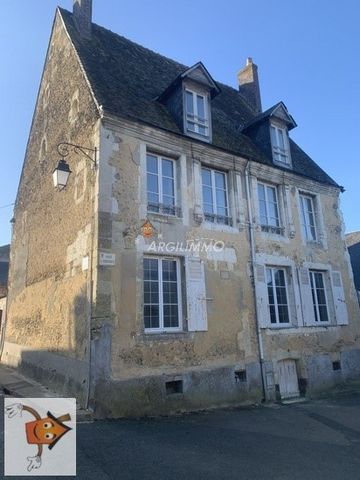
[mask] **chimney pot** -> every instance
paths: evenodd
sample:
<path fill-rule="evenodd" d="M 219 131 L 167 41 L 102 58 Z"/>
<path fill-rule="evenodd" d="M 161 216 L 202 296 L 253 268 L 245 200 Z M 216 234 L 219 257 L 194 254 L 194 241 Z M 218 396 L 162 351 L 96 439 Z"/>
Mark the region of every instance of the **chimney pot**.
<path fill-rule="evenodd" d="M 246 100 L 255 113 L 259 113 L 262 111 L 260 89 L 258 75 L 258 67 L 253 61 L 251 57 L 248 57 L 244 68 L 240 70 L 238 74 L 239 92 Z"/>
<path fill-rule="evenodd" d="M 91 38 L 92 9 L 92 0 L 74 0 L 73 7 L 73 13 L 76 25 L 79 32 L 82 36 L 86 38 Z"/>

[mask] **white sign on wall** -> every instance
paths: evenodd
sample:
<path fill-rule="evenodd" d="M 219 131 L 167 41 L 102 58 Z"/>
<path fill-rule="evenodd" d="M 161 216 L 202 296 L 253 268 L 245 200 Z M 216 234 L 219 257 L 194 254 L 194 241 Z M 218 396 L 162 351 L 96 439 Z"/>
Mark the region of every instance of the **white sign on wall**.
<path fill-rule="evenodd" d="M 115 254 L 113 253 L 100 252 L 99 264 L 102 266 L 111 266 L 115 265 Z"/>

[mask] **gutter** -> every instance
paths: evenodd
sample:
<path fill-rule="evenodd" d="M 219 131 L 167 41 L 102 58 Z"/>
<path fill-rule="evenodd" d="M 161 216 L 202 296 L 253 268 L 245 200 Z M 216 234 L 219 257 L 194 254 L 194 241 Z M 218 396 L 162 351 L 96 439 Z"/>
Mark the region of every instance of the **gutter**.
<path fill-rule="evenodd" d="M 259 320 L 260 314 L 257 301 L 256 290 L 256 283 L 255 279 L 256 271 L 255 269 L 256 261 L 254 234 L 253 232 L 254 228 L 252 217 L 252 205 L 250 192 L 249 169 L 249 161 L 248 161 L 245 168 L 245 179 L 246 193 L 247 207 L 249 219 L 248 222 L 249 230 L 249 234 L 251 257 L 251 267 L 253 278 L 253 285 L 255 305 L 255 311 L 256 331 L 257 335 L 259 356 L 261 373 L 262 385 L 263 397 L 262 401 L 266 401 L 266 380 L 264 366 L 264 350 L 262 337 L 262 333 Z"/>

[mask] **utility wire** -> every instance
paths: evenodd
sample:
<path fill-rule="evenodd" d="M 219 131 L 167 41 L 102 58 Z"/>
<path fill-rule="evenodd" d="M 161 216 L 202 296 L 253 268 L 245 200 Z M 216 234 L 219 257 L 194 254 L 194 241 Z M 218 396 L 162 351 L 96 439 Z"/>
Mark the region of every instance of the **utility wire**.
<path fill-rule="evenodd" d="M 13 203 L 1 206 L 0 205 L 0 209 L 6 208 L 11 206 L 15 205 L 15 202 Z"/>

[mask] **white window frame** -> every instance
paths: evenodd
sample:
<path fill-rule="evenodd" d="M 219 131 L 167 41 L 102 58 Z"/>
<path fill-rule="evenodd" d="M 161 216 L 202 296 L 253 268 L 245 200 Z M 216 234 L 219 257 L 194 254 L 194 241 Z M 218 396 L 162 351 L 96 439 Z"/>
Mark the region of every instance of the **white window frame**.
<path fill-rule="evenodd" d="M 156 154 L 151 152 L 146 152 L 146 161 L 145 165 L 146 169 L 146 190 L 147 212 L 149 213 L 166 215 L 173 216 L 180 216 L 179 211 L 177 195 L 177 181 L 176 162 L 174 159 L 161 155 Z M 163 176 L 162 171 L 162 160 L 166 160 L 171 162 L 173 166 L 174 198 L 174 213 L 168 212 L 165 213 L 161 211 L 161 207 L 166 208 L 166 207 L 163 201 L 163 191 L 162 180 Z M 150 210 L 149 207 L 148 195 L 149 191 L 148 186 L 148 180 L 147 157 L 151 156 L 157 159 L 158 174 L 149 173 L 158 177 L 158 192 L 149 192 L 151 193 L 155 193 L 159 195 L 159 211 Z M 168 208 L 170 209 L 173 207 L 169 206 Z"/>
<path fill-rule="evenodd" d="M 316 325 L 325 325 L 330 323 L 330 319 L 329 304 L 328 300 L 327 291 L 326 276 L 324 275 L 328 272 L 321 271 L 314 269 L 309 269 L 310 287 L 312 296 L 313 304 L 313 309 L 315 306 L 316 315 L 314 315 L 314 321 Z M 321 274 L 324 288 L 324 293 L 326 305 L 327 317 L 327 321 L 320 321 L 319 303 L 316 290 L 315 274 Z M 315 291 L 316 299 L 316 303 L 314 304 L 313 290 Z M 317 316 L 318 320 L 315 320 Z M 331 289 L 331 284 L 330 287 Z"/>
<path fill-rule="evenodd" d="M 290 149 L 288 136 L 288 132 L 287 128 L 285 128 L 271 122 L 270 127 L 270 136 L 272 148 L 274 162 L 282 165 L 291 166 Z M 284 143 L 284 148 L 280 147 L 279 136 L 279 131 L 281 131 L 283 135 Z M 277 155 L 286 157 L 285 161 L 280 160 L 275 156 Z M 274 133 L 276 140 L 276 145 L 273 141 L 272 129 L 274 129 Z"/>
<path fill-rule="evenodd" d="M 268 301 L 269 317 L 270 327 L 284 327 L 292 325 L 291 320 L 291 313 L 289 301 L 288 282 L 288 275 L 287 268 L 282 266 L 269 265 L 265 265 L 265 281 L 267 289 L 267 297 Z M 279 319 L 278 303 L 277 299 L 274 270 L 282 270 L 284 273 L 284 278 L 286 299 L 286 303 L 288 314 L 288 322 L 280 322 Z M 272 281 L 272 285 L 274 300 L 275 311 L 276 319 L 276 323 L 272 323 L 271 321 L 270 306 L 268 294 L 267 275 L 267 270 L 271 270 Z"/>
<path fill-rule="evenodd" d="M 233 220 L 230 214 L 229 194 L 228 183 L 228 172 L 227 172 L 204 165 L 201 165 L 201 192 L 203 192 L 202 171 L 207 169 L 211 175 L 211 186 L 213 202 L 213 209 L 216 211 L 213 213 L 215 222 L 211 222 L 210 220 L 206 220 L 206 215 L 211 215 L 211 214 L 204 212 L 204 199 L 202 193 L 202 206 L 204 219 L 206 223 L 223 225 L 232 226 L 232 222 Z M 224 175 L 225 181 L 225 189 L 227 209 L 227 213 L 226 217 L 229 223 L 217 222 L 218 217 L 224 217 L 216 212 L 218 208 L 216 198 L 216 194 L 215 173 L 218 173 Z"/>
<path fill-rule="evenodd" d="M 209 120 L 208 95 L 205 93 L 200 93 L 185 87 L 185 94 L 184 92 L 185 102 L 185 122 L 186 132 L 189 134 L 195 134 L 205 138 L 209 138 L 210 134 L 209 125 L 210 121 Z M 205 115 L 204 122 L 200 121 L 198 116 L 196 96 L 202 97 L 204 101 L 204 113 Z M 187 108 L 187 93 L 192 94 L 193 108 L 194 114 L 188 113 Z M 188 128 L 188 122 L 194 123 L 195 131 Z M 205 129 L 205 135 L 199 131 L 199 126 L 204 127 Z"/>
<path fill-rule="evenodd" d="M 282 221 L 280 207 L 278 189 L 276 185 L 269 184 L 258 180 L 257 185 L 258 211 L 259 213 L 259 223 L 262 231 L 270 233 L 274 233 L 279 235 L 283 235 L 284 231 L 284 227 L 282 225 Z M 274 226 L 269 223 L 268 204 L 269 203 L 268 199 L 267 188 L 271 188 L 275 190 L 276 203 L 279 226 Z M 263 186 L 265 193 L 266 218 L 267 224 L 262 224 L 261 220 L 260 197 L 259 194 L 259 186 Z"/>
<path fill-rule="evenodd" d="M 144 333 L 151 333 L 176 332 L 183 331 L 182 296 L 182 290 L 181 286 L 182 282 L 181 275 L 181 265 L 179 257 L 154 256 L 150 255 L 145 255 L 142 260 L 148 259 L 157 260 L 158 264 L 158 271 L 159 293 L 159 328 L 145 328 L 144 311 L 145 302 L 144 301 L 144 285 L 145 279 L 143 273 L 143 283 L 142 281 L 143 289 L 142 314 Z M 162 262 L 163 260 L 172 261 L 176 261 L 177 281 L 178 309 L 179 327 L 164 327 L 164 321 L 163 308 L 164 304 L 163 299 L 163 281 Z"/>
<path fill-rule="evenodd" d="M 300 207 L 301 223 L 304 237 L 307 242 L 318 242 L 318 228 L 316 219 L 316 215 L 314 198 L 310 195 L 300 192 L 299 195 L 300 203 Z M 305 203 L 303 199 L 310 200 L 314 222 L 313 226 L 315 230 L 315 237 L 314 239 L 311 233 L 311 226 L 310 222 L 307 207 L 305 210 Z"/>

